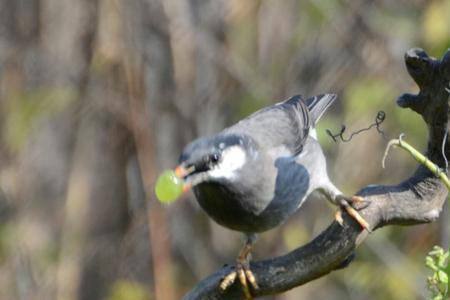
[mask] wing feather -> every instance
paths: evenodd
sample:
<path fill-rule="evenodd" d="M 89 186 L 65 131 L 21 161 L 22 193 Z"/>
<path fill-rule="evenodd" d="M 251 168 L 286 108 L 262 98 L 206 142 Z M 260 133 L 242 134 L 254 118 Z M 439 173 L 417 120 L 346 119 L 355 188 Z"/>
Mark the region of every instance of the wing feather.
<path fill-rule="evenodd" d="M 231 127 L 224 130 L 224 133 L 246 134 L 252 138 L 260 147 L 268 149 L 284 146 L 294 155 L 300 153 L 308 135 L 308 132 L 312 124 L 307 106 L 299 94 L 290 98 L 285 101 L 260 110 L 247 117 Z"/>

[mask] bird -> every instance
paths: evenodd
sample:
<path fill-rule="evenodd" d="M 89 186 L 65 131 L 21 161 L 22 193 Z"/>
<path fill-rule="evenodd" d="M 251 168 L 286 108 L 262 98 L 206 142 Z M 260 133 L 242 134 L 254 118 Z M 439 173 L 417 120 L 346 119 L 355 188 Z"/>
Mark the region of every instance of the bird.
<path fill-rule="evenodd" d="M 356 202 L 366 201 L 359 196 L 347 197 L 332 183 L 328 176 L 325 156 L 317 139 L 315 127 L 321 117 L 337 98 L 336 94 L 321 94 L 306 99 L 299 95 L 292 96 L 286 100 L 261 109 L 231 126 L 212 136 L 198 138 L 185 146 L 180 156 L 179 163 L 174 172 L 185 181 L 183 191 L 192 190 L 201 207 L 215 222 L 229 229 L 243 233 L 245 238 L 244 244 L 237 258 L 234 270 L 221 281 L 220 289 L 225 290 L 238 279 L 241 283 L 245 297 L 251 300 L 251 289 L 258 289 L 257 281 L 249 266 L 251 250 L 256 240 L 256 235 L 280 225 L 299 209 L 311 193 L 316 190 L 326 197 L 330 202 L 344 208 L 365 229 L 370 230 L 369 225 L 352 206 Z M 338 208 L 335 219 L 342 225 L 343 220 Z"/>

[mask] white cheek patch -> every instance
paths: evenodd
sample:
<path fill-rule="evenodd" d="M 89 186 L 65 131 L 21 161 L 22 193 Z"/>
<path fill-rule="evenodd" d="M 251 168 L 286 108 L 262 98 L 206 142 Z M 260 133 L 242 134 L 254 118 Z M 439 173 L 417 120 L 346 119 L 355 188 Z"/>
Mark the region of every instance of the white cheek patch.
<path fill-rule="evenodd" d="M 243 167 L 246 162 L 246 154 L 244 150 L 239 146 L 232 146 L 222 152 L 222 159 L 212 170 L 208 171 L 209 176 L 216 178 L 232 178 L 236 176 L 236 171 Z"/>

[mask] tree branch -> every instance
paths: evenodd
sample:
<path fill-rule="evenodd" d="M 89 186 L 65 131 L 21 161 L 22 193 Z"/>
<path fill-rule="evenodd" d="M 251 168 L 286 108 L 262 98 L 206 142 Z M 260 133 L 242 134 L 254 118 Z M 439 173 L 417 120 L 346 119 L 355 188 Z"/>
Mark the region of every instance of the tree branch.
<path fill-rule="evenodd" d="M 316 238 L 309 243 L 283 256 L 251 263 L 251 268 L 257 279 L 260 289 L 254 292 L 255 297 L 272 294 L 280 293 L 325 275 L 349 262 L 356 247 L 368 236 L 355 221 L 345 214 L 343 227 L 334 222 Z M 365 187 L 357 193 L 370 202 L 370 206 L 360 209 L 360 213 L 374 230 L 383 226 L 396 224 L 409 225 L 431 222 L 437 219 L 448 194 L 445 184 L 424 166 L 420 165 L 411 177 L 399 184 L 390 186 L 372 185 Z M 449 95 L 448 91 L 450 79 L 450 49 L 440 61 L 429 57 L 424 50 L 415 48 L 408 51 L 404 56 L 408 72 L 421 89 L 417 95 L 405 94 L 399 97 L 397 101 L 398 105 L 404 108 L 410 108 L 421 115 L 428 126 L 429 138 L 426 156 L 441 168 L 445 168 L 445 160 L 442 154 L 442 144 L 449 128 L 448 107 Z M 238 282 L 224 292 L 219 291 L 218 286 L 222 278 L 231 271 L 231 267 L 225 267 L 197 284 L 183 299 L 187 300 L 198 299 L 245 299 Z M 448 138 L 444 149 L 446 157 L 449 157 L 450 148 Z"/>

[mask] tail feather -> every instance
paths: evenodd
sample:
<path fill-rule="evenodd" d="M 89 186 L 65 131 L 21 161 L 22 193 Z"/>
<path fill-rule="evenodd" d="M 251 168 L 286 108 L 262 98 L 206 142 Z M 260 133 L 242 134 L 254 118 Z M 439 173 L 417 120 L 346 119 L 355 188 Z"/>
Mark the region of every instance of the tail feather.
<path fill-rule="evenodd" d="M 334 101 L 337 97 L 337 95 L 335 94 L 320 94 L 322 95 L 317 95 L 303 100 L 307 107 L 308 108 L 312 124 L 315 126 L 323 114 Z"/>

